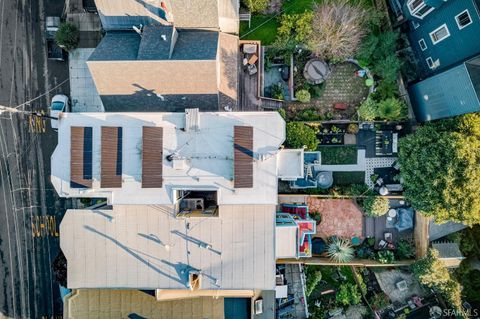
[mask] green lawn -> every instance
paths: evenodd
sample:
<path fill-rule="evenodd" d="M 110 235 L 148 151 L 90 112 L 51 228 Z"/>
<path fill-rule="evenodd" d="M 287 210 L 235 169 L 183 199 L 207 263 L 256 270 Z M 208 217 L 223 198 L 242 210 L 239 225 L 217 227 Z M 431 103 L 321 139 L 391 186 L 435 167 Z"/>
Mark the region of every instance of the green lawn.
<path fill-rule="evenodd" d="M 364 171 L 360 171 L 358 172 L 333 172 L 333 176 L 334 184 L 337 185 L 345 185 L 360 184 L 364 184 L 365 182 L 365 173 Z"/>
<path fill-rule="evenodd" d="M 321 161 L 322 165 L 355 164 L 357 163 L 357 150 L 356 146 L 340 146 L 336 147 L 324 146 L 319 146 L 317 150 L 321 152 Z"/>
<path fill-rule="evenodd" d="M 248 22 L 244 21 L 240 22 L 240 38 L 243 40 L 260 40 L 262 43 L 262 45 L 267 45 L 272 44 L 275 40 L 277 31 L 278 23 L 277 17 L 273 15 L 252 15 L 250 28 L 248 28 Z"/>
<path fill-rule="evenodd" d="M 282 9 L 286 14 L 301 13 L 305 12 L 306 10 L 310 11 L 313 9 L 313 5 L 315 2 L 319 2 L 321 0 L 285 0 L 282 5 Z"/>

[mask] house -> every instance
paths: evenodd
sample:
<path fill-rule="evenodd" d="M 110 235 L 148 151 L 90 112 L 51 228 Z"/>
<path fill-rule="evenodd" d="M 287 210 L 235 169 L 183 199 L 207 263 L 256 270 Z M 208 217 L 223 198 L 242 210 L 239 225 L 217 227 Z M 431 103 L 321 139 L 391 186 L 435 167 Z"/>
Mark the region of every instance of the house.
<path fill-rule="evenodd" d="M 151 1 L 135 0 L 95 0 L 105 35 L 86 63 L 106 112 L 182 112 L 187 108 L 198 108 L 204 111 L 233 110 L 237 108 L 238 92 L 238 9 L 238 1 L 234 0 L 221 1 L 215 0 L 196 1 L 184 0 Z"/>
<path fill-rule="evenodd" d="M 480 56 L 479 56 L 424 80 L 409 87 L 410 98 L 412 102 L 417 120 L 422 122 L 455 116 L 480 111 Z"/>
<path fill-rule="evenodd" d="M 199 1 L 181 0 L 94 0 L 104 29 L 108 31 L 115 30 L 131 30 L 133 26 L 156 24 L 173 24 L 177 27 L 183 29 L 199 29 L 215 31 L 219 31 L 227 33 L 238 34 L 239 26 L 239 1 L 235 0 L 205 0 Z"/>
<path fill-rule="evenodd" d="M 51 180 L 60 197 L 81 198 L 106 198 L 109 206 L 95 209 L 69 209 L 60 224 L 60 246 L 67 259 L 68 289 L 137 289 L 153 291 L 158 301 L 198 297 L 247 298 L 252 305 L 263 293 L 265 318 L 272 318 L 265 305 L 275 303 L 266 297 L 275 287 L 275 230 L 277 195 L 278 155 L 285 138 L 285 122 L 277 112 L 201 112 L 197 109 L 188 109 L 183 113 L 65 113 L 59 120 L 59 141 L 51 159 Z"/>
<path fill-rule="evenodd" d="M 216 31 L 178 29 L 174 26 L 157 25 L 151 24 L 142 28 L 141 35 L 134 31 L 109 31 L 86 62 L 106 112 L 168 112 L 183 111 L 187 108 L 199 108 L 203 111 L 215 111 L 235 108 L 237 104 L 238 37 Z"/>
<path fill-rule="evenodd" d="M 480 32 L 480 0 L 390 0 L 390 6 L 397 19 L 401 24 L 401 29 L 407 33 L 411 48 L 417 60 L 417 71 L 420 81 L 410 86 L 408 90 L 417 120 L 423 122 L 474 112 L 480 111 L 479 93 L 479 61 L 477 57 L 480 53 L 480 41 L 476 41 Z"/>
<path fill-rule="evenodd" d="M 401 6 L 402 19 L 409 26 L 406 27 L 411 46 L 417 58 L 420 71 L 423 78 L 439 73 L 474 57 L 480 53 L 480 41 L 473 41 L 480 32 L 480 1 L 476 0 L 390 0 L 391 7 Z"/>

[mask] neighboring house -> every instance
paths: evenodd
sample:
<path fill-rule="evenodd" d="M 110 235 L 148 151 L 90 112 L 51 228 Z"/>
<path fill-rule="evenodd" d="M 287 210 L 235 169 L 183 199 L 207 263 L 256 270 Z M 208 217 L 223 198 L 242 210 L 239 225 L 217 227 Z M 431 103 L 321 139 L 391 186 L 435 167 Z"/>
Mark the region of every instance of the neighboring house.
<path fill-rule="evenodd" d="M 59 140 L 51 161 L 51 180 L 60 197 L 106 198 L 111 209 L 72 209 L 67 211 L 60 225 L 60 246 L 68 261 L 67 287 L 71 289 L 102 288 L 154 290 L 158 301 L 203 296 L 247 298 L 253 303 L 262 291 L 273 291 L 275 287 L 275 229 L 279 159 L 280 148 L 285 138 L 285 122 L 277 112 L 200 112 L 196 109 L 190 109 L 183 113 L 64 113 L 59 120 Z M 263 318 L 273 318 L 273 302 L 265 294 L 264 298 Z"/>
<path fill-rule="evenodd" d="M 96 0 L 95 1 L 104 30 L 131 30 L 133 26 L 156 24 L 173 24 L 178 28 L 201 29 L 205 29 L 229 33 L 238 34 L 239 26 L 239 0 L 205 0 L 199 1 L 183 0 Z"/>
<path fill-rule="evenodd" d="M 479 59 L 475 58 L 480 54 L 480 42 L 478 38 L 480 31 L 480 0 L 390 0 L 390 5 L 399 22 L 402 23 L 401 27 L 408 35 L 411 47 L 417 59 L 418 75 L 421 81 L 411 86 L 409 92 L 413 107 L 417 120 L 421 122 L 439 119 L 474 112 L 480 111 L 479 91 L 480 80 Z"/>
<path fill-rule="evenodd" d="M 422 122 L 455 116 L 480 111 L 480 56 L 447 70 L 441 73 L 428 78 L 416 84 L 412 85 L 409 89 L 410 98 L 414 107 L 417 120 Z"/>
<path fill-rule="evenodd" d="M 403 0 L 402 11 L 408 24 L 408 34 L 411 46 L 418 60 L 420 71 L 420 76 L 424 78 L 438 73 L 480 54 L 480 41 L 475 41 L 480 33 L 480 27 L 479 0 Z M 402 0 L 391 0 L 391 3 L 401 2 Z"/>
<path fill-rule="evenodd" d="M 88 67 L 105 110 L 109 112 L 168 112 L 183 111 L 187 108 L 198 108 L 203 111 L 236 110 L 238 98 L 238 61 L 239 51 L 238 26 L 238 0 L 205 0 L 201 1 L 181 0 L 160 1 L 156 0 L 96 0 L 96 4 L 103 28 L 106 32 L 105 36 L 87 61 Z"/>
<path fill-rule="evenodd" d="M 87 64 L 106 112 L 168 112 L 183 111 L 187 108 L 199 108 L 203 111 L 217 111 L 225 108 L 234 109 L 237 104 L 238 37 L 213 31 L 193 30 L 177 30 L 174 26 L 154 25 L 146 25 L 141 35 L 133 31 L 112 31 L 107 33 L 90 57 Z"/>

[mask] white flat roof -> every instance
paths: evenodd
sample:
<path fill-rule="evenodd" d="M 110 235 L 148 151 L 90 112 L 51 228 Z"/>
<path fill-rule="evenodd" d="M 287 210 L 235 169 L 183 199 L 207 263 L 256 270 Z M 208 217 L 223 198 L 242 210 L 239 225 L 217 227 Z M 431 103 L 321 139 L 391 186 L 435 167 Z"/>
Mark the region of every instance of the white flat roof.
<path fill-rule="evenodd" d="M 59 121 L 58 144 L 51 158 L 51 180 L 60 197 L 106 197 L 111 204 L 174 204 L 173 190 L 180 189 L 217 190 L 218 204 L 277 204 L 277 166 L 279 149 L 285 138 L 285 122 L 277 112 L 223 112 L 213 113 L 199 112 L 200 131 L 185 132 L 185 113 L 63 113 Z M 163 126 L 163 153 L 164 157 L 176 151 L 178 156 L 188 159 L 185 169 L 174 169 L 171 162 L 163 159 L 163 188 L 141 188 L 142 154 L 142 126 Z M 84 126 L 93 128 L 93 185 L 91 189 L 70 188 L 70 130 L 71 126 Z M 123 130 L 122 188 L 100 189 L 101 126 L 121 126 Z M 233 139 L 234 126 L 253 126 L 253 150 L 255 159 L 253 165 L 253 188 L 233 188 L 233 156 L 234 152 Z"/>
<path fill-rule="evenodd" d="M 278 178 L 285 180 L 294 180 L 304 177 L 304 149 L 282 149 L 279 154 L 278 174 Z"/>
<path fill-rule="evenodd" d="M 276 227 L 276 238 L 275 243 L 276 257 L 277 259 L 284 258 L 297 258 L 298 256 L 297 252 L 298 248 L 298 242 L 297 244 L 298 234 L 298 227 L 296 224 L 289 226 L 282 226 Z"/>
<path fill-rule="evenodd" d="M 275 286 L 275 205 L 224 205 L 219 207 L 219 217 L 183 218 L 175 218 L 171 206 L 140 205 L 119 205 L 110 210 L 67 210 L 60 226 L 60 245 L 68 261 L 68 288 L 124 288 L 147 289 L 187 289 L 188 269 L 196 269 L 202 272 L 201 289 L 250 289 L 273 290 Z"/>

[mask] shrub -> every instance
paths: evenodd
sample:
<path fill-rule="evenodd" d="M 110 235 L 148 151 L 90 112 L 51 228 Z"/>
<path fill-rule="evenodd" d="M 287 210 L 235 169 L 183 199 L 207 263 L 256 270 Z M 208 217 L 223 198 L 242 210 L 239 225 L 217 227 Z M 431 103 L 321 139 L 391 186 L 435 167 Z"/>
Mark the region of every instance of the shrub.
<path fill-rule="evenodd" d="M 277 34 L 276 45 L 282 47 L 288 47 L 299 43 L 303 44 L 307 44 L 308 41 L 312 32 L 312 26 L 313 12 L 303 12 L 305 13 L 291 14 L 283 14 L 280 19 L 280 25 L 277 30 Z"/>
<path fill-rule="evenodd" d="M 272 85 L 271 90 L 271 94 L 272 98 L 280 100 L 284 100 L 284 93 L 283 86 L 281 83 L 277 83 L 277 84 Z"/>
<path fill-rule="evenodd" d="M 278 112 L 283 119 L 286 120 L 286 113 L 285 109 L 281 108 L 277 110 L 279 111 Z"/>
<path fill-rule="evenodd" d="M 359 128 L 357 124 L 352 123 L 350 124 L 349 124 L 347 128 L 347 132 L 350 134 L 357 134 L 359 130 Z"/>
<path fill-rule="evenodd" d="M 392 251 L 386 250 L 381 251 L 377 252 L 377 255 L 376 259 L 377 261 L 383 264 L 391 264 L 395 259 L 395 257 Z"/>
<path fill-rule="evenodd" d="M 270 1 L 271 0 L 243 0 L 243 2 L 248 9 L 252 12 L 257 12 L 262 11 L 266 9 Z"/>
<path fill-rule="evenodd" d="M 380 310 L 386 307 L 390 304 L 390 302 L 389 298 L 385 293 L 381 292 L 382 293 L 377 293 L 373 295 L 370 299 L 370 303 L 373 309 L 376 310 Z"/>
<path fill-rule="evenodd" d="M 415 255 L 415 247 L 408 241 L 403 239 L 398 242 L 396 252 L 398 260 L 399 259 L 409 259 L 414 257 Z"/>
<path fill-rule="evenodd" d="M 406 109 L 406 104 L 402 101 L 398 99 L 394 98 L 389 98 L 379 102 L 378 105 L 378 117 L 387 120 L 395 121 L 396 120 L 400 120 L 405 118 L 407 114 Z"/>
<path fill-rule="evenodd" d="M 325 90 L 325 86 L 323 82 L 322 84 L 314 85 L 311 86 L 309 90 L 310 93 L 312 98 L 320 98 L 323 94 Z"/>
<path fill-rule="evenodd" d="M 295 118 L 299 121 L 316 121 L 320 119 L 321 118 L 319 114 L 318 116 L 317 110 L 314 108 L 307 108 L 309 109 L 305 109 L 298 112 Z"/>
<path fill-rule="evenodd" d="M 303 103 L 307 103 L 310 102 L 311 98 L 311 96 L 308 90 L 298 90 L 295 95 L 297 100 Z"/>
<path fill-rule="evenodd" d="M 383 80 L 379 82 L 379 83 L 376 87 L 373 95 L 375 99 L 379 101 L 384 100 L 389 98 L 398 97 L 399 93 L 399 90 L 398 85 L 396 81 L 392 82 L 384 80 Z"/>
<path fill-rule="evenodd" d="M 321 281 L 322 277 L 322 273 L 318 270 L 314 270 L 316 269 L 312 266 L 307 266 L 306 271 L 306 297 L 308 298 L 315 289 L 318 284 Z"/>
<path fill-rule="evenodd" d="M 377 217 L 386 214 L 389 208 L 389 201 L 387 198 L 380 196 L 372 196 L 364 199 L 362 205 L 363 210 L 366 215 L 370 217 Z"/>
<path fill-rule="evenodd" d="M 297 148 L 301 148 L 306 147 L 307 150 L 316 150 L 318 143 L 318 139 L 317 139 L 315 130 L 301 122 L 289 122 L 286 126 L 286 143 L 288 147 Z"/>
<path fill-rule="evenodd" d="M 360 45 L 362 40 L 366 33 L 364 25 L 367 18 L 367 12 L 360 6 L 354 5 L 344 0 L 332 1 L 334 0 L 325 0 L 315 8 L 313 19 L 313 31 L 311 34 L 311 41 L 312 51 L 321 58 L 334 61 L 339 61 L 352 57 Z"/>
<path fill-rule="evenodd" d="M 79 38 L 79 31 L 76 26 L 67 22 L 65 22 L 60 24 L 59 28 L 55 35 L 55 39 L 58 45 L 67 51 L 70 51 L 74 49 L 78 46 Z"/>
<path fill-rule="evenodd" d="M 345 283 L 347 284 L 342 284 L 336 294 L 336 301 L 340 304 L 344 306 L 355 305 L 360 303 L 361 299 L 361 295 L 356 285 L 351 283 Z"/>
<path fill-rule="evenodd" d="M 339 263 L 343 263 L 348 262 L 352 260 L 354 255 L 354 250 L 348 240 L 343 239 L 335 237 L 329 244 L 327 249 L 327 253 L 328 257 L 332 259 L 335 262 Z"/>
<path fill-rule="evenodd" d="M 374 121 L 377 116 L 377 102 L 370 97 L 368 98 L 362 102 L 358 110 L 358 113 L 361 120 L 368 121 Z"/>

